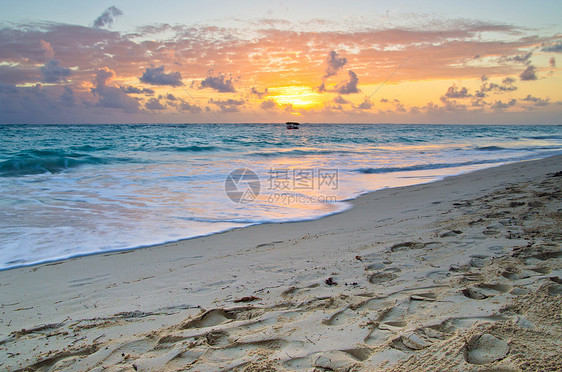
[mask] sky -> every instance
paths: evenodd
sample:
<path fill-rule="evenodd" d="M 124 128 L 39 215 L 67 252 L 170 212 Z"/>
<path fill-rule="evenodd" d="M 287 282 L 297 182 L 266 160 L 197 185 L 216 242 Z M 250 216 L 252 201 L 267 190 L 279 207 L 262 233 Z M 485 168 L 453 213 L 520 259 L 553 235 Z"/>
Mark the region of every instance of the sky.
<path fill-rule="evenodd" d="M 461 123 L 484 124 L 562 124 L 562 1 L 371 1 L 363 0 L 329 1 L 219 0 L 138 2 L 134 1 L 0 0 L 0 123 L 234 123 L 295 121 L 321 123 Z"/>

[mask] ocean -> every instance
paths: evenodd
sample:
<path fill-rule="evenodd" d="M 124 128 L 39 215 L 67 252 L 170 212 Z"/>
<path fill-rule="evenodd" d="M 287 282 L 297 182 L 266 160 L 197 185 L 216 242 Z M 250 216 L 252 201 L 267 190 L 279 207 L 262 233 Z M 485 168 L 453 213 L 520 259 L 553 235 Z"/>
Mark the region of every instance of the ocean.
<path fill-rule="evenodd" d="M 545 157 L 562 153 L 562 126 L 393 125 L 303 124 L 299 130 L 286 130 L 284 125 L 266 124 L 156 124 L 108 125 L 0 125 L 0 270 L 77 256 L 146 246 L 209 234 L 254 224 L 315 219 L 350 209 L 350 200 L 364 193 L 385 188 L 432 182 L 447 176 L 512 162 Z"/>

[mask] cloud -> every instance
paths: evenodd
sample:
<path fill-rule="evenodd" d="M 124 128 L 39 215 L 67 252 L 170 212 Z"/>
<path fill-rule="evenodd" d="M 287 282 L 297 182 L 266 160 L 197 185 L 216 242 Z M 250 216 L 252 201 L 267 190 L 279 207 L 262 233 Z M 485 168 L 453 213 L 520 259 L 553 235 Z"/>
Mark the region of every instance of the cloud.
<path fill-rule="evenodd" d="M 268 94 L 268 90 L 269 89 L 265 88 L 264 92 L 260 92 L 254 87 L 252 87 L 250 93 L 251 94 L 256 96 L 260 99 L 264 98 L 262 97 Z"/>
<path fill-rule="evenodd" d="M 240 111 L 238 107 L 236 106 L 226 106 L 222 105 L 220 106 L 221 112 L 226 113 L 235 113 Z"/>
<path fill-rule="evenodd" d="M 121 86 L 120 88 L 124 93 L 131 94 L 138 94 L 153 95 L 155 91 L 149 88 L 140 88 L 132 86 L 128 85 L 130 86 Z"/>
<path fill-rule="evenodd" d="M 339 95 L 333 99 L 334 103 L 341 104 L 347 104 L 350 102 L 346 100 L 340 95 Z"/>
<path fill-rule="evenodd" d="M 0 83 L 9 84 L 31 83 L 39 81 L 39 75 L 35 69 L 27 68 L 23 68 L 14 66 L 0 65 Z"/>
<path fill-rule="evenodd" d="M 553 57 L 551 57 L 549 61 L 549 63 L 551 67 L 555 67 L 556 65 L 556 59 Z"/>
<path fill-rule="evenodd" d="M 269 110 L 275 108 L 276 104 L 275 101 L 270 99 L 271 100 L 263 100 L 265 101 L 261 102 L 260 107 L 261 108 L 265 110 Z"/>
<path fill-rule="evenodd" d="M 211 76 L 206 77 L 202 82 L 201 80 L 200 88 L 210 88 L 222 93 L 229 92 L 234 92 L 236 91 L 233 85 L 233 81 L 232 77 L 228 78 L 224 74 L 219 74 L 216 76 Z M 209 73 L 213 73 L 210 70 Z"/>
<path fill-rule="evenodd" d="M 472 107 L 479 107 L 481 108 L 486 106 L 487 104 L 483 99 L 479 98 L 474 100 L 473 100 L 471 104 Z"/>
<path fill-rule="evenodd" d="M 531 57 L 533 52 L 532 51 L 525 54 L 519 55 L 505 56 L 500 58 L 501 63 L 502 62 L 512 62 L 523 63 L 527 63 L 530 58 Z"/>
<path fill-rule="evenodd" d="M 552 53 L 544 56 L 544 64 L 533 71 L 541 79 L 540 68 L 551 70 L 547 62 L 562 45 L 560 37 L 512 25 L 503 25 L 486 22 L 460 20 L 456 22 L 429 22 L 424 26 L 382 28 L 366 25 L 349 31 L 330 27 L 315 30 L 297 25 L 280 29 L 253 28 L 249 39 L 247 26 L 175 25 L 142 26 L 130 33 L 107 30 L 107 25 L 97 28 L 51 22 L 8 23 L 0 27 L 0 78 L 3 90 L 17 89 L 22 104 L 2 107 L 13 111 L 14 122 L 29 117 L 24 98 L 43 108 L 43 113 L 51 113 L 49 106 L 62 107 L 65 85 L 72 89 L 78 118 L 87 122 L 105 119 L 133 121 L 149 121 L 153 112 L 143 110 L 149 94 L 165 96 L 165 90 L 136 80 L 138 87 L 125 85 L 144 75 L 147 67 L 181 73 L 181 81 L 199 88 L 212 88 L 197 92 L 204 103 L 218 92 L 244 91 L 245 105 L 237 106 L 246 116 L 240 116 L 241 121 L 251 117 L 269 97 L 263 89 L 275 82 L 286 81 L 296 86 L 309 86 L 320 77 L 333 73 L 340 78 L 326 79 L 322 90 L 334 93 L 332 97 L 326 97 L 326 105 L 337 105 L 331 99 L 359 90 L 358 82 L 353 85 L 348 69 L 361 76 L 362 88 L 384 80 L 400 66 L 399 71 L 389 80 L 390 84 L 409 81 L 471 81 L 482 78 L 482 90 L 471 88 L 464 94 L 460 85 L 446 97 L 463 103 L 459 96 L 473 94 L 473 99 L 466 98 L 466 103 L 492 95 L 485 106 L 488 110 L 497 99 L 510 100 L 499 94 L 517 90 L 516 84 L 521 84 L 520 90 L 530 88 L 521 83 L 502 83 L 503 76 L 514 76 L 519 82 L 519 74 L 528 67 L 527 51 L 546 49 Z M 111 66 L 117 76 L 114 82 L 92 84 L 92 77 L 102 66 Z M 30 85 L 46 80 L 59 82 L 31 90 Z M 169 108 L 173 105 L 181 111 L 181 101 L 158 100 Z M 232 66 L 236 66 L 236 75 L 209 73 L 209 66 L 214 66 L 214 71 L 234 71 Z M 543 75 L 554 83 L 560 78 L 557 73 Z M 444 110 L 438 95 L 430 98 L 435 102 Z M 546 97 L 539 91 L 521 92 Z M 47 79 L 42 72 L 42 66 L 51 73 Z M 105 107 L 117 107 L 124 111 L 118 113 Z M 390 100 L 387 107 L 396 111 L 394 103 Z M 402 67 L 401 65 L 415 50 L 415 54 Z M 135 115 L 125 115 L 125 110 L 136 111 Z M 481 57 L 477 62 L 471 58 L 476 53 Z M 56 117 L 50 114 L 43 117 L 52 121 Z M 67 67 L 71 67 L 71 76 L 65 76 Z M 534 106 L 534 102 L 518 101 L 529 106 Z M 556 105 L 552 104 L 547 111 L 552 113 Z M 318 111 L 316 119 L 321 120 L 322 111 Z M 208 104 L 214 110 L 221 105 Z M 111 104 L 111 96 L 118 100 Z M 62 61 L 57 65 L 50 60 Z M 276 108 L 285 107 L 273 103 Z M 560 99 L 553 97 L 552 103 Z M 67 78 L 68 84 L 61 84 Z"/>
<path fill-rule="evenodd" d="M 454 100 L 449 100 L 447 97 L 443 96 L 439 98 L 443 104 L 443 109 L 446 111 L 452 112 L 467 111 L 467 105 L 463 104 L 459 104 L 458 102 Z"/>
<path fill-rule="evenodd" d="M 104 67 L 97 70 L 94 80 L 94 88 L 91 88 L 91 92 L 95 95 L 99 97 L 96 106 L 102 107 L 122 109 L 126 112 L 134 112 L 138 111 L 139 105 L 138 101 L 130 97 L 119 88 L 111 84 L 116 75 L 115 71 L 112 70 L 107 67 Z"/>
<path fill-rule="evenodd" d="M 216 100 L 212 98 L 207 101 L 212 104 L 214 104 L 218 106 L 222 105 L 235 106 L 239 106 L 244 105 L 245 101 L 243 99 L 237 100 L 232 99 L 222 100 Z"/>
<path fill-rule="evenodd" d="M 367 99 L 360 104 L 361 105 L 355 106 L 356 109 L 363 110 L 368 110 L 372 108 L 373 106 L 372 102 L 368 99 Z"/>
<path fill-rule="evenodd" d="M 445 92 L 445 97 L 452 98 L 467 98 L 472 97 L 472 95 L 468 93 L 468 91 L 466 87 L 458 88 L 454 85 L 450 87 L 449 87 L 446 93 Z"/>
<path fill-rule="evenodd" d="M 173 101 L 177 100 L 177 99 L 173 94 L 169 93 L 170 94 L 167 94 L 164 98 L 168 100 Z"/>
<path fill-rule="evenodd" d="M 343 67 L 347 62 L 347 59 L 343 57 L 338 57 L 338 53 L 337 52 L 332 50 L 329 54 L 326 60 L 327 66 L 326 70 L 326 74 L 322 78 L 327 78 L 331 76 L 336 75 L 339 69 Z"/>
<path fill-rule="evenodd" d="M 219 106 L 219 107 L 223 113 L 231 113 L 238 112 L 240 111 L 238 107 L 244 105 L 245 101 L 243 99 L 237 100 L 232 99 L 222 100 L 216 100 L 212 98 L 208 100 L 208 102 L 215 105 Z"/>
<path fill-rule="evenodd" d="M 501 84 L 493 83 L 489 83 L 485 82 L 481 87 L 475 94 L 475 97 L 482 98 L 486 97 L 488 92 L 500 93 L 514 91 L 518 89 L 517 87 L 512 84 L 516 81 L 512 78 L 508 77 L 503 79 Z"/>
<path fill-rule="evenodd" d="M 535 71 L 535 67 L 531 65 L 529 65 L 519 76 L 522 81 L 535 80 L 537 80 L 537 77 Z"/>
<path fill-rule="evenodd" d="M 112 7 L 107 8 L 99 17 L 94 20 L 93 27 L 96 28 L 101 28 L 106 26 L 111 27 L 117 17 L 123 15 L 123 12 L 115 6 L 110 6 Z"/>
<path fill-rule="evenodd" d="M 515 105 L 517 101 L 516 99 L 513 99 L 505 103 L 501 100 L 496 101 L 491 107 L 494 110 L 501 110 L 506 109 Z"/>
<path fill-rule="evenodd" d="M 173 72 L 166 74 L 164 71 L 164 66 L 152 68 L 147 68 L 143 74 L 139 79 L 142 82 L 153 85 L 160 85 L 179 86 L 183 85 L 181 74 L 180 72 Z"/>
<path fill-rule="evenodd" d="M 346 82 L 340 82 L 335 88 L 335 92 L 339 93 L 340 94 L 348 94 L 357 93 L 360 91 L 357 87 L 357 86 L 359 79 L 358 79 L 356 74 L 351 70 L 348 71 L 349 76 L 349 80 Z"/>
<path fill-rule="evenodd" d="M 559 40 L 552 44 L 546 46 L 542 48 L 542 51 L 547 52 L 553 52 L 558 53 L 562 52 L 562 41 Z"/>
<path fill-rule="evenodd" d="M 71 87 L 67 86 L 64 86 L 64 90 L 60 97 L 60 101 L 64 104 L 68 106 L 74 106 L 76 102 L 75 96 L 74 92 Z"/>
<path fill-rule="evenodd" d="M 535 97 L 531 95 L 526 95 L 528 96 L 522 99 L 522 100 L 527 102 L 531 102 L 535 104 L 535 106 L 546 106 L 550 104 L 550 100 L 547 98 L 548 99 L 544 99 L 537 97 Z"/>
<path fill-rule="evenodd" d="M 43 76 L 42 81 L 46 83 L 58 83 L 64 81 L 72 74 L 72 70 L 68 68 L 62 66 L 58 60 L 51 59 L 40 69 Z"/>
<path fill-rule="evenodd" d="M 179 106 L 180 110 L 183 111 L 188 111 L 193 114 L 195 114 L 201 112 L 202 110 L 199 106 L 193 105 L 187 102 L 182 102 Z"/>
<path fill-rule="evenodd" d="M 40 42 L 42 49 L 43 47 L 45 58 L 49 60 L 53 59 L 55 54 L 53 49 L 50 43 L 45 41 L 41 39 Z"/>
<path fill-rule="evenodd" d="M 158 100 L 160 99 L 155 98 L 151 98 L 146 102 L 145 107 L 150 110 L 163 110 L 167 107 Z"/>

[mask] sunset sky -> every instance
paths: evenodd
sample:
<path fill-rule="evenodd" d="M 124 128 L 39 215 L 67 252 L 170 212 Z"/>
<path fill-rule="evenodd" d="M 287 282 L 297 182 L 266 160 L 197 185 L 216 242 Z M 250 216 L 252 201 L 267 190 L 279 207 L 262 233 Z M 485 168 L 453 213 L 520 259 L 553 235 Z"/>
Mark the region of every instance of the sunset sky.
<path fill-rule="evenodd" d="M 162 1 L 146 3 L 135 1 L 0 1 L 0 123 L 129 123 L 282 122 L 286 121 L 344 123 L 527 123 L 562 124 L 562 1 L 375 1 L 359 0 L 337 1 Z"/>

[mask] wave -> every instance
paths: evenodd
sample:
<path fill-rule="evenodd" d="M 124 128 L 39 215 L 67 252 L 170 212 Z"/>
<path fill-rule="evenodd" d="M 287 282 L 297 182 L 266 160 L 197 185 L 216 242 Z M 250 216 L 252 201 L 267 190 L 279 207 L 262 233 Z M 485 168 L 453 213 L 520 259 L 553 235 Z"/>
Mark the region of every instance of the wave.
<path fill-rule="evenodd" d="M 110 159 L 103 159 L 98 157 L 77 153 L 66 153 L 61 150 L 28 150 L 30 151 L 21 152 L 13 157 L 0 163 L 0 176 L 19 176 L 31 174 L 50 173 L 58 173 L 67 169 L 89 164 L 99 165 L 108 163 Z"/>
<path fill-rule="evenodd" d="M 313 155 L 343 154 L 355 154 L 359 153 L 355 151 L 343 150 L 317 150 L 319 149 L 311 150 L 307 150 L 293 149 L 295 150 L 272 152 L 257 152 L 249 153 L 250 156 L 269 157 L 296 156 Z"/>
<path fill-rule="evenodd" d="M 492 151 L 507 150 L 506 148 L 498 146 L 486 146 L 482 147 L 476 147 L 475 150 L 482 151 Z"/>
<path fill-rule="evenodd" d="M 177 146 L 161 147 L 157 149 L 160 150 L 167 151 L 186 152 L 197 152 L 216 151 L 218 148 L 215 146 L 202 146 L 193 145 L 189 146 Z"/>
<path fill-rule="evenodd" d="M 439 169 L 450 168 L 473 165 L 486 164 L 500 163 L 506 161 L 506 159 L 491 159 L 489 160 L 473 161 L 454 163 L 443 163 L 421 164 L 414 165 L 410 166 L 398 167 L 365 168 L 356 169 L 355 171 L 360 173 L 367 174 L 380 174 L 385 173 L 404 172 L 411 171 L 430 170 Z"/>
<path fill-rule="evenodd" d="M 96 146 L 88 145 L 82 145 L 80 146 L 74 146 L 70 147 L 70 150 L 77 151 L 91 152 L 108 150 L 112 150 L 113 146 L 106 145 L 97 147 Z"/>

